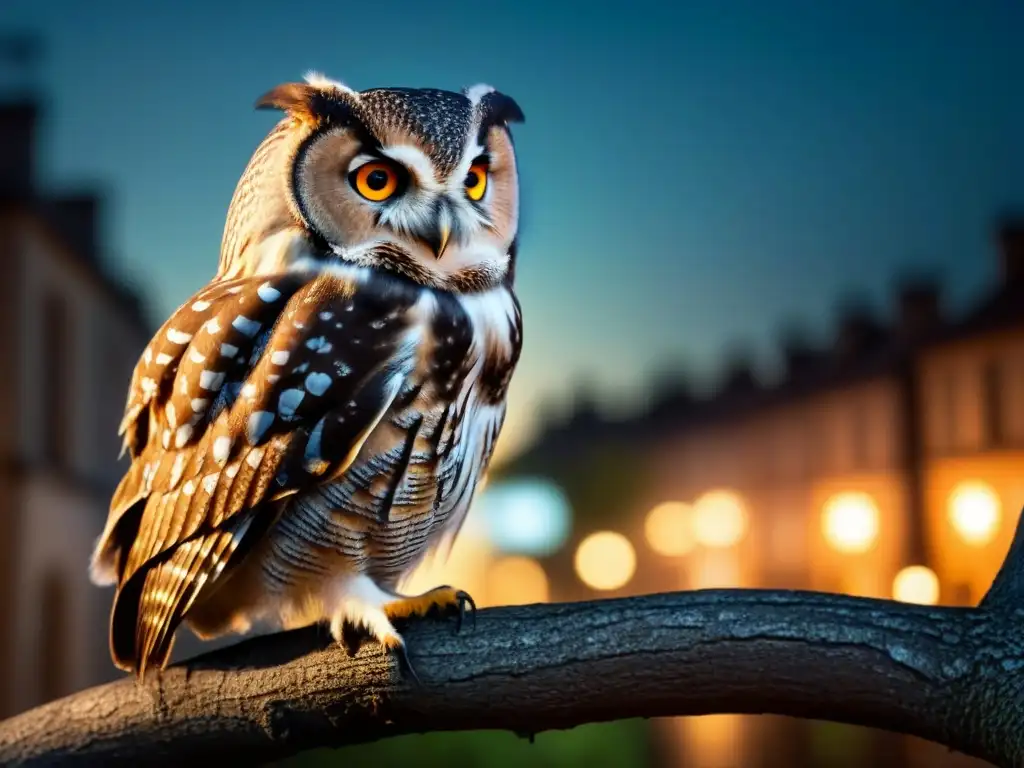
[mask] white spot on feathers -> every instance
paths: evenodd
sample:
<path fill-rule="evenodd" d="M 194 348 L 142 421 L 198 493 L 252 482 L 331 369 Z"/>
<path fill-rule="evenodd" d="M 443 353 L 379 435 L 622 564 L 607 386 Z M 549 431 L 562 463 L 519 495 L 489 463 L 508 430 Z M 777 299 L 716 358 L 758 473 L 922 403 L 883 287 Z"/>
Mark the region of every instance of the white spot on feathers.
<path fill-rule="evenodd" d="M 259 295 L 260 299 L 267 303 L 272 303 L 279 299 L 281 295 L 280 291 L 273 287 L 269 282 L 264 282 L 257 290 L 257 294 Z"/>
<path fill-rule="evenodd" d="M 216 438 L 213 445 L 213 459 L 219 464 L 223 465 L 227 460 L 229 456 L 231 447 L 231 438 L 225 435 Z"/>
<path fill-rule="evenodd" d="M 221 329 L 219 322 L 217 317 L 213 317 L 204 324 L 204 328 L 206 332 L 212 335 L 218 333 Z"/>
<path fill-rule="evenodd" d="M 210 307 L 210 302 L 205 300 L 196 300 L 191 306 L 192 311 L 200 312 L 204 311 Z"/>
<path fill-rule="evenodd" d="M 296 409 L 298 408 L 304 398 L 305 392 L 299 389 L 289 389 L 282 392 L 278 401 L 278 413 L 284 420 L 290 420 L 294 418 Z"/>
<path fill-rule="evenodd" d="M 172 362 L 173 358 L 172 356 L 166 353 L 160 352 L 156 357 L 156 363 L 161 366 L 165 366 L 171 362 Z"/>
<path fill-rule="evenodd" d="M 243 315 L 238 315 L 232 322 L 233 327 L 247 337 L 252 338 L 261 328 L 262 324 Z"/>
<path fill-rule="evenodd" d="M 330 342 L 323 335 L 318 337 L 312 338 L 307 341 L 305 346 L 312 351 L 317 352 L 325 352 L 330 350 L 331 346 Z"/>
<path fill-rule="evenodd" d="M 250 467 L 254 469 L 258 468 L 262 460 L 264 453 L 264 448 L 259 448 L 249 452 L 246 458 L 246 462 Z"/>
<path fill-rule="evenodd" d="M 154 396 L 158 388 L 157 382 L 153 378 L 147 377 L 143 377 L 140 381 L 140 385 L 144 395 L 148 398 Z"/>
<path fill-rule="evenodd" d="M 167 339 L 173 343 L 179 345 L 187 344 L 192 338 L 192 334 L 190 333 L 184 332 L 174 328 L 168 328 L 166 335 Z"/>
<path fill-rule="evenodd" d="M 185 459 L 185 454 L 181 453 L 178 453 L 172 466 L 169 482 L 170 487 L 175 487 L 181 480 Z"/>
<path fill-rule="evenodd" d="M 224 381 L 226 374 L 225 372 L 218 372 L 205 369 L 200 373 L 200 387 L 209 391 L 219 391 Z"/>
<path fill-rule="evenodd" d="M 194 429 L 191 424 L 183 424 L 177 429 L 175 437 L 175 448 L 182 448 L 192 436 Z"/>
<path fill-rule="evenodd" d="M 274 414 L 267 411 L 257 411 L 251 414 L 247 422 L 247 436 L 250 443 L 255 444 L 259 441 L 273 423 L 275 417 Z"/>
<path fill-rule="evenodd" d="M 315 396 L 320 396 L 324 394 L 330 386 L 332 382 L 332 378 L 327 374 L 320 372 L 309 373 L 305 380 L 305 389 Z"/>
<path fill-rule="evenodd" d="M 213 494 L 216 489 L 217 483 L 220 475 L 219 471 L 205 476 L 202 481 L 203 489 L 209 494 Z"/>
<path fill-rule="evenodd" d="M 271 364 L 282 366 L 286 364 L 290 356 L 290 352 L 287 350 L 277 350 L 271 354 Z"/>

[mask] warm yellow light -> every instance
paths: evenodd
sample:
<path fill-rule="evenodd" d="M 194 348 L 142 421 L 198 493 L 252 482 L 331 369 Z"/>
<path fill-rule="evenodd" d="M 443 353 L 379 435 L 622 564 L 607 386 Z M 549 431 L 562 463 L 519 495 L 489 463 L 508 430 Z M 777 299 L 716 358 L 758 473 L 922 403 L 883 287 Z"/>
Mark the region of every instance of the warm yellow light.
<path fill-rule="evenodd" d="M 490 566 L 487 576 L 487 592 L 490 603 L 498 605 L 518 605 L 547 602 L 549 590 L 548 579 L 543 567 L 533 558 L 517 556 L 510 556 L 499 559 Z"/>
<path fill-rule="evenodd" d="M 868 552 L 876 543 L 879 531 L 879 513 L 877 505 L 869 494 L 861 492 L 844 492 L 832 496 L 824 505 L 822 523 L 824 536 L 829 544 L 838 551 L 851 554 Z"/>
<path fill-rule="evenodd" d="M 645 536 L 651 548 L 659 554 L 667 556 L 680 556 L 688 554 L 696 545 L 692 524 L 692 506 L 683 502 L 665 502 L 656 506 L 649 512 L 645 522 Z"/>
<path fill-rule="evenodd" d="M 630 581 L 636 569 L 636 558 L 634 548 L 627 538 L 620 533 L 609 531 L 602 531 L 590 535 L 583 540 L 578 547 L 575 556 L 575 569 L 580 579 L 591 588 L 598 590 L 612 590 L 620 588 Z"/>
<path fill-rule="evenodd" d="M 992 541 L 999 529 L 1001 516 L 1001 503 L 999 497 L 988 484 L 978 481 L 967 481 L 956 486 L 950 495 L 948 512 L 951 523 L 956 531 L 968 545 L 982 546 Z"/>
<path fill-rule="evenodd" d="M 896 576 L 893 583 L 893 598 L 903 602 L 927 605 L 934 605 L 938 602 L 940 590 L 939 580 L 936 574 L 927 566 L 916 565 L 903 568 Z"/>
<path fill-rule="evenodd" d="M 694 535 L 697 542 L 708 547 L 730 547 L 736 545 L 744 536 L 747 530 L 748 523 L 746 510 L 742 500 L 736 493 L 726 490 L 715 490 L 706 493 L 697 500 L 694 506 L 692 523 Z"/>

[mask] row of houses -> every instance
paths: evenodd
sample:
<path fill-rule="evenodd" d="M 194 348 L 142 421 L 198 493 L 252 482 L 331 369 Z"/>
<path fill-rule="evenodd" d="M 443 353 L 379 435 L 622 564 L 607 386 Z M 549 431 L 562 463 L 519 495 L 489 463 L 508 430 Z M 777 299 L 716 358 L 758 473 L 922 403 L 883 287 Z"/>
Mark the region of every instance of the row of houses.
<path fill-rule="evenodd" d="M 609 421 L 588 407 L 549 427 L 532 448 L 504 466 L 491 482 L 495 485 L 528 479 L 551 482 L 563 491 L 573 512 L 572 534 L 561 550 L 538 561 L 548 576 L 550 598 L 558 600 L 690 588 L 728 587 L 803 588 L 961 605 L 976 604 L 986 591 L 1010 543 L 1024 499 L 1024 220 L 1008 217 L 996 224 L 993 249 L 999 260 L 999 281 L 963 315 L 949 319 L 941 310 L 940 285 L 923 281 L 903 286 L 894 294 L 894 322 L 883 323 L 866 310 L 854 309 L 841 316 L 832 346 L 819 349 L 793 339 L 784 347 L 785 374 L 775 383 L 762 384 L 746 365 L 733 365 L 711 395 L 696 395 L 682 383 L 661 393 L 640 417 Z M 592 578 L 581 570 L 580 552 L 590 536 L 609 530 L 628 540 L 635 554 L 622 560 L 623 578 Z M 806 749 L 810 741 L 764 728 L 747 746 L 757 752 L 729 765 L 808 764 L 809 756 L 786 751 Z M 657 536 L 694 536 L 678 526 L 653 525 L 656 508 L 672 505 L 702 520 L 696 542 L 660 542 Z M 871 744 L 893 757 L 882 764 L 912 765 L 914 750 L 878 736 Z M 955 765 L 956 757 L 929 753 L 923 765 Z M 611 549 L 601 568 L 616 568 Z"/>

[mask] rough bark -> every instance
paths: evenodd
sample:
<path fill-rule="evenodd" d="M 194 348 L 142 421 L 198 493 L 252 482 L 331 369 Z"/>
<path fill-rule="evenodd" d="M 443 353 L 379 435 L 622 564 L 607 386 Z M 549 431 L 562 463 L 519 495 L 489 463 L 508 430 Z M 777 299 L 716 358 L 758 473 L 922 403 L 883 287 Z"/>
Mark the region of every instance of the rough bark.
<path fill-rule="evenodd" d="M 525 734 L 618 718 L 721 713 L 772 713 L 871 726 L 926 738 L 1007 768 L 1024 766 L 1024 635 L 1019 596 L 1024 590 L 1024 535 L 1021 528 L 990 593 L 978 608 L 925 607 L 821 593 L 753 590 L 712 590 L 570 604 L 488 609 L 458 635 L 450 622 L 423 620 L 405 631 L 421 685 L 413 684 L 394 659 L 367 645 L 354 659 L 330 644 L 326 631 L 313 628 L 256 638 L 176 666 L 140 685 L 128 679 L 78 693 L 0 723 L 0 765 L 178 765 L 224 757 L 234 764 L 253 764 L 322 746 L 338 746 L 412 732 L 501 728 Z"/>

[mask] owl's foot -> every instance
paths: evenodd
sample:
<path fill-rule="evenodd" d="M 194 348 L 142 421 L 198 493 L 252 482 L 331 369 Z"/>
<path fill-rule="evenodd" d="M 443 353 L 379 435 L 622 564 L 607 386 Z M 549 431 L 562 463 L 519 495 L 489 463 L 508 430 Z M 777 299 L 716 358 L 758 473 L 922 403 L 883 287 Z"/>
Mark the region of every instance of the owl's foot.
<path fill-rule="evenodd" d="M 409 659 L 404 641 L 391 622 L 385 610 L 389 596 L 377 588 L 375 584 L 363 575 L 342 584 L 337 605 L 331 616 L 330 629 L 332 637 L 351 657 L 358 653 L 365 639 L 372 638 L 377 640 L 385 654 L 394 654 L 405 671 L 415 684 L 422 685 Z"/>
<path fill-rule="evenodd" d="M 467 592 L 445 585 L 416 596 L 403 596 L 382 606 L 386 616 L 392 621 L 421 616 L 425 617 L 434 612 L 442 616 L 457 615 L 456 632 L 460 630 L 468 611 L 473 620 L 475 627 L 476 607 L 475 602 Z"/>

